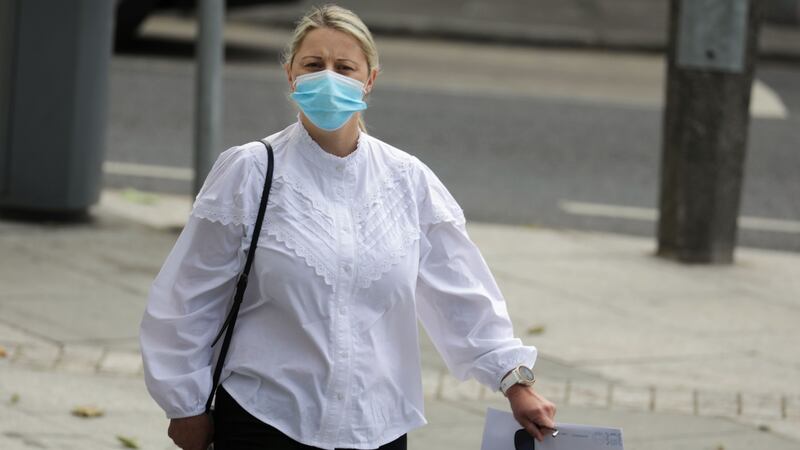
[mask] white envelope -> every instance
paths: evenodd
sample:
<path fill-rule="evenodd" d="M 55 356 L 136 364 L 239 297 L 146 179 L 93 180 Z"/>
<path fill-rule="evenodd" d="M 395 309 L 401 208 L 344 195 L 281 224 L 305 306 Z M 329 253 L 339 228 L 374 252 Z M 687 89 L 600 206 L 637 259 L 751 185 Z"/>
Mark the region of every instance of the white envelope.
<path fill-rule="evenodd" d="M 623 450 L 622 429 L 618 428 L 601 427 L 562 423 L 557 423 L 558 435 L 553 438 L 548 432 L 543 442 L 534 441 L 534 447 L 526 450 L 576 450 Z M 515 433 L 522 428 L 510 412 L 488 408 L 487 411 L 481 450 L 516 450 L 515 443 Z"/>

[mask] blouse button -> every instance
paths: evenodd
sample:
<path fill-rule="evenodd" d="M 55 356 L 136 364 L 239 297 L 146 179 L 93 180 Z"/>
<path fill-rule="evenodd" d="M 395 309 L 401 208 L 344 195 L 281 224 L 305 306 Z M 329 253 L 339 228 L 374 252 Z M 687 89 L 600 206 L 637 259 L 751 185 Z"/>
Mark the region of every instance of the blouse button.
<path fill-rule="evenodd" d="M 348 274 L 350 273 L 351 269 L 352 268 L 348 265 L 344 265 L 343 268 L 344 272 Z"/>
<path fill-rule="evenodd" d="M 337 395 L 337 399 L 340 400 L 340 401 L 344 399 L 344 395 L 342 393 L 338 393 Z"/>

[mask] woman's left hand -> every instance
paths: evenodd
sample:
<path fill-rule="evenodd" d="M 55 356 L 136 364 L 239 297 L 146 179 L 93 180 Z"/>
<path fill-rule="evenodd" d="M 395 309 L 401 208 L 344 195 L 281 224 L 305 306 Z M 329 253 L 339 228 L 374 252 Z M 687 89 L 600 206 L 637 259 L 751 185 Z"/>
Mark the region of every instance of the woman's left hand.
<path fill-rule="evenodd" d="M 532 386 L 527 386 L 518 384 L 511 387 L 507 390 L 507 394 L 514 417 L 527 432 L 540 442 L 544 439 L 544 434 L 555 429 L 554 417 L 556 412 L 556 408 L 554 404 L 536 392 Z"/>

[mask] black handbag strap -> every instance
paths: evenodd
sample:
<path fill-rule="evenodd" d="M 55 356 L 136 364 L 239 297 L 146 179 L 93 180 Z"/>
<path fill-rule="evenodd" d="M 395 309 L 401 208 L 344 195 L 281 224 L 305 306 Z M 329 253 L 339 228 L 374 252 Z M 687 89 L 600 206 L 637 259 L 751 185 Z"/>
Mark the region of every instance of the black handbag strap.
<path fill-rule="evenodd" d="M 272 146 L 265 139 L 260 141 L 265 146 L 268 153 L 268 165 L 258 213 L 244 268 L 238 278 L 232 306 L 220 330 L 211 345 L 213 347 L 225 331 L 225 336 L 214 370 L 211 391 L 206 403 L 205 412 L 209 412 L 219 381 L 232 336 L 235 323 L 247 284 L 248 277 L 255 253 L 260 232 L 265 214 L 273 176 L 274 159 Z"/>

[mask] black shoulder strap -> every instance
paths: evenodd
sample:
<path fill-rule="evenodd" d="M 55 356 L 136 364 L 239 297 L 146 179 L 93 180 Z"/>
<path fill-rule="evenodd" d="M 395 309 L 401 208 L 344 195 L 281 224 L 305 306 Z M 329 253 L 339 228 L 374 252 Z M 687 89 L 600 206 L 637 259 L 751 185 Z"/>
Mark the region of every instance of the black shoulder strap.
<path fill-rule="evenodd" d="M 211 391 L 207 401 L 205 411 L 209 412 L 218 385 L 225 359 L 231 340 L 235 323 L 247 284 L 247 281 L 255 252 L 266 209 L 273 176 L 274 157 L 272 147 L 267 140 L 259 141 L 265 146 L 268 153 L 268 165 L 259 208 L 251 242 L 244 267 L 238 279 L 233 303 L 226 319 L 211 346 L 215 345 L 225 331 L 225 337 L 214 370 Z"/>

